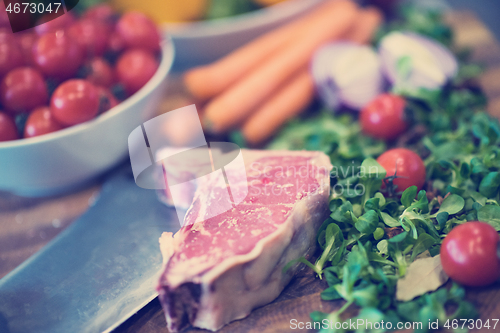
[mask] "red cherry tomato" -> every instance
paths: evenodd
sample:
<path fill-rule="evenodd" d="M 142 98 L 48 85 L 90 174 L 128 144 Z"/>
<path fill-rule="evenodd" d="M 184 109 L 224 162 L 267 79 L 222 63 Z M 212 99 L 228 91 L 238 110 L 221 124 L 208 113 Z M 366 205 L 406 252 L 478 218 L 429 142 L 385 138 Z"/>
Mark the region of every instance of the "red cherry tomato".
<path fill-rule="evenodd" d="M 40 37 L 33 48 L 33 54 L 34 60 L 39 68 L 45 75 L 61 79 L 66 79 L 75 75 L 83 60 L 83 54 L 82 50 L 76 41 L 66 33 L 63 31 L 58 31 L 55 33 L 48 33 Z"/>
<path fill-rule="evenodd" d="M 6 73 L 15 68 L 24 65 L 24 60 L 22 50 L 18 42 L 14 37 L 13 34 L 4 30 L 0 32 L 0 77 L 3 77 Z"/>
<path fill-rule="evenodd" d="M 14 41 L 16 37 L 10 28 L 0 27 L 0 42 L 11 42 L 13 39 Z"/>
<path fill-rule="evenodd" d="M 107 61 L 102 58 L 94 58 L 87 64 L 88 74 L 86 75 L 86 79 L 95 85 L 100 86 L 106 87 L 110 87 L 114 82 L 114 72 L 112 68 Z"/>
<path fill-rule="evenodd" d="M 48 93 L 44 78 L 39 71 L 29 67 L 19 67 L 9 72 L 2 81 L 0 87 L 0 96 L 3 106 L 9 111 L 13 113 L 20 113 L 27 112 L 38 106 L 46 104 L 48 99 Z"/>
<path fill-rule="evenodd" d="M 91 19 L 98 20 L 105 23 L 110 23 L 112 22 L 115 15 L 116 14 L 112 7 L 106 4 L 100 4 L 90 7 L 83 15 L 83 17 L 86 18 Z"/>
<path fill-rule="evenodd" d="M 402 148 L 396 148 L 387 151 L 378 157 L 377 161 L 387 172 L 386 177 L 396 176 L 392 181 L 393 185 L 397 186 L 396 188 L 396 192 L 402 192 L 411 186 L 415 185 L 419 189 L 421 189 L 425 183 L 426 177 L 426 171 L 425 166 L 421 158 L 417 154 L 410 150 Z M 386 178 L 381 188 L 385 188 L 385 183 L 389 183 Z"/>
<path fill-rule="evenodd" d="M 68 28 L 68 32 L 71 37 L 78 42 L 80 46 L 84 51 L 85 55 L 90 58 L 96 56 L 101 56 L 104 52 L 107 46 L 108 39 L 109 35 L 108 26 L 101 21 L 89 19 L 81 19 Z"/>
<path fill-rule="evenodd" d="M 35 109 L 31 112 L 26 121 L 24 132 L 24 137 L 28 138 L 42 135 L 57 131 L 64 128 L 64 127 L 55 120 L 52 115 L 49 107 L 44 106 Z"/>
<path fill-rule="evenodd" d="M 99 92 L 96 86 L 85 80 L 77 79 L 71 79 L 61 84 L 53 93 L 50 106 L 52 114 L 56 121 L 64 125 L 75 125 L 89 120 L 95 117 L 99 110 Z"/>
<path fill-rule="evenodd" d="M 23 53 L 24 56 L 24 60 L 25 64 L 34 66 L 36 65 L 33 58 L 33 53 L 32 51 L 33 47 L 38 39 L 38 35 L 37 35 L 33 33 L 20 33 L 19 36 L 19 44 Z"/>
<path fill-rule="evenodd" d="M 158 63 L 155 57 L 152 53 L 142 49 L 133 49 L 125 52 L 123 54 L 118 60 L 116 66 L 116 72 L 118 80 L 123 84 L 128 94 L 132 94 L 137 91 L 149 81 L 156 71 L 158 67 Z"/>
<path fill-rule="evenodd" d="M 123 38 L 127 47 L 132 48 L 144 48 L 154 52 L 159 50 L 159 46 L 160 38 L 157 27 L 153 21 L 143 14 L 138 12 L 128 12 L 121 17 L 116 26 L 117 31 Z"/>
<path fill-rule="evenodd" d="M 98 87 L 99 91 L 100 100 L 99 113 L 101 113 L 105 112 L 119 104 L 119 103 L 115 96 L 106 88 L 102 87 Z"/>
<path fill-rule="evenodd" d="M 14 120 L 9 116 L 7 114 L 0 111 L 0 142 L 3 141 L 7 141 L 19 139 L 16 126 Z"/>
<path fill-rule="evenodd" d="M 59 30 L 62 30 L 68 27 L 75 22 L 75 18 L 73 14 L 69 12 L 57 17 L 56 16 L 58 15 L 54 12 L 45 15 L 40 18 L 37 23 L 39 24 L 34 27 L 35 31 L 38 35 L 42 35 L 51 32 L 55 32 Z M 52 18 L 56 17 L 55 19 Z"/>
<path fill-rule="evenodd" d="M 466 223 L 456 226 L 445 238 L 441 246 L 440 253 L 441 262 L 444 270 L 449 277 L 462 284 L 470 286 L 485 286 L 494 282 L 500 278 L 500 259 L 497 252 L 499 248 L 500 238 L 495 229 L 489 224 L 482 222 L 466 222 Z"/>
<path fill-rule="evenodd" d="M 406 130 L 407 124 L 404 118 L 404 110 L 406 102 L 402 97 L 390 94 L 381 94 L 365 106 L 362 110 L 360 116 L 360 122 L 363 132 L 375 138 L 387 140 L 391 140 L 396 138 Z"/>

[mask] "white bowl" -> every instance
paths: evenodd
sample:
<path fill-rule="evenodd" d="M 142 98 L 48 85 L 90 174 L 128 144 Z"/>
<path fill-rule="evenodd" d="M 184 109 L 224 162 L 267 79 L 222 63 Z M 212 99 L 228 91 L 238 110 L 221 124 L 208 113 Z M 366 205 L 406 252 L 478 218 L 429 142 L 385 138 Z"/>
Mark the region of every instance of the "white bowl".
<path fill-rule="evenodd" d="M 93 120 L 52 133 L 32 138 L 4 142 L 0 142 L 0 191 L 5 191 L 24 196 L 41 196 L 59 194 L 79 187 L 84 185 L 127 158 L 128 154 L 128 137 L 132 130 L 153 116 L 165 90 L 166 79 L 174 59 L 174 48 L 171 41 L 167 40 L 162 43 L 162 58 L 157 71 L 148 83 L 133 95 L 118 105 Z"/>
<path fill-rule="evenodd" d="M 324 0 L 289 0 L 275 5 L 232 17 L 219 19 L 187 23 L 170 23 L 161 25 L 165 35 L 171 36 L 175 46 L 176 54 L 174 69 L 178 71 L 195 66 L 209 63 L 217 59 L 258 36 L 300 16 L 317 5 Z"/>

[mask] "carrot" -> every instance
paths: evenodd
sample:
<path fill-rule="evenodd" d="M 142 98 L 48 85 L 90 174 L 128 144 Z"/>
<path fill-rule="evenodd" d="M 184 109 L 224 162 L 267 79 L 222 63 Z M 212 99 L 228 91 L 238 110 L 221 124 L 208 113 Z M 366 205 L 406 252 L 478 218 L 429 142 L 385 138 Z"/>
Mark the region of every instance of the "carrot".
<path fill-rule="evenodd" d="M 267 139 L 283 124 L 288 120 L 299 114 L 311 101 L 314 95 L 314 82 L 308 69 L 304 69 L 299 72 L 277 92 L 268 100 L 256 110 L 244 124 L 242 128 L 242 133 L 246 141 L 253 146 L 263 142 Z"/>
<path fill-rule="evenodd" d="M 217 97 L 208 103 L 204 111 L 203 122 L 207 130 L 216 133 L 222 132 L 241 122 L 259 105 L 292 75 L 307 64 L 317 48 L 326 42 L 336 39 L 344 35 L 349 28 L 353 25 L 358 13 L 356 4 L 348 0 L 333 0 L 335 5 L 331 7 L 331 12 L 325 12 L 308 26 L 304 26 L 300 34 L 296 36 L 296 40 L 281 50 L 241 80 Z"/>
<path fill-rule="evenodd" d="M 356 43 L 363 44 L 370 42 L 373 36 L 378 28 L 381 24 L 383 20 L 383 15 L 381 11 L 375 7 L 368 7 L 362 10 L 361 9 L 358 19 L 352 29 L 347 33 L 346 37 L 347 39 Z"/>
<path fill-rule="evenodd" d="M 315 21 L 318 17 L 323 16 L 325 12 L 333 12 L 337 6 L 334 1 L 326 1 L 305 15 L 266 34 L 254 40 L 219 60 L 209 65 L 197 67 L 185 73 L 184 78 L 184 83 L 189 92 L 196 98 L 203 100 L 213 97 L 221 93 L 272 55 L 296 39 L 304 27 Z"/>

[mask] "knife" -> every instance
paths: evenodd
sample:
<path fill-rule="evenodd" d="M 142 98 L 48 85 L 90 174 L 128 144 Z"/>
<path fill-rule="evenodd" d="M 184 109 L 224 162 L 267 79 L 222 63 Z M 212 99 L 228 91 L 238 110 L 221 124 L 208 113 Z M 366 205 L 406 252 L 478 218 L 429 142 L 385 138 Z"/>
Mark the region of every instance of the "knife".
<path fill-rule="evenodd" d="M 96 202 L 80 217 L 41 250 L 0 280 L 0 332 L 11 333 L 22 333 L 110 332 L 157 296 L 155 287 L 162 263 L 158 240 L 163 231 L 176 232 L 180 226 L 175 209 L 166 207 L 158 201 L 155 191 L 143 189 L 135 184 L 129 161 L 107 179 Z"/>

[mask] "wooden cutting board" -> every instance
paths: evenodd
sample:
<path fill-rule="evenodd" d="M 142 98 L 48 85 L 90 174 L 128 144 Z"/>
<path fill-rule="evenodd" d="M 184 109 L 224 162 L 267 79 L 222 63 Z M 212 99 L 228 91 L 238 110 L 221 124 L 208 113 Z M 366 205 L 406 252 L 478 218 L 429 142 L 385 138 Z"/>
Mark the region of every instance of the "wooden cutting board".
<path fill-rule="evenodd" d="M 326 282 L 320 280 L 308 269 L 297 276 L 274 302 L 253 311 L 247 318 L 230 323 L 221 329 L 219 333 L 232 333 L 236 332 L 249 333 L 257 333 L 302 332 L 298 329 L 291 329 L 290 320 L 295 319 L 299 322 L 310 322 L 309 314 L 313 311 L 331 312 L 340 308 L 344 301 L 321 301 L 320 294 L 327 286 Z M 473 49 L 473 59 L 487 66 L 487 70 L 481 78 L 481 84 L 489 99 L 488 111 L 494 115 L 500 117 L 500 45 L 472 12 L 454 12 L 447 15 L 446 19 L 454 30 L 456 43 L 460 47 L 467 47 Z M 159 302 L 155 300 L 123 325 L 117 332 L 152 333 L 168 332 L 164 316 Z M 490 319 L 500 319 L 500 282 L 487 288 L 476 288 L 467 290 L 467 298 L 475 304 L 483 321 Z M 351 307 L 346 314 L 346 318 L 357 315 L 355 307 Z M 184 332 L 209 332 L 205 330 L 192 328 Z M 493 332 L 493 330 L 484 329 L 472 331 L 477 332 L 483 331 Z M 496 329 L 500 332 L 500 323 Z"/>

